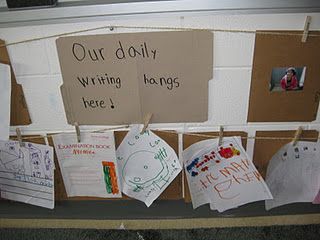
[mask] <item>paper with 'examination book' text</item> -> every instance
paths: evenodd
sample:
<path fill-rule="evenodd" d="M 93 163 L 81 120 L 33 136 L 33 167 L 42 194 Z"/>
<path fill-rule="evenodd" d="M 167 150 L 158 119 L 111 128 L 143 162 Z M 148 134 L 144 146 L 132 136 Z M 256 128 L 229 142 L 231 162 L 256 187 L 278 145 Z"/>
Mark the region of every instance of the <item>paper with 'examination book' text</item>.
<path fill-rule="evenodd" d="M 77 143 L 77 138 L 76 134 L 60 134 L 52 136 L 61 171 L 67 194 L 69 197 L 76 196 L 86 196 L 112 198 L 115 197 L 121 197 L 121 191 L 119 183 L 114 141 L 114 136 L 113 132 L 107 132 L 103 133 L 81 133 L 81 141 Z"/>

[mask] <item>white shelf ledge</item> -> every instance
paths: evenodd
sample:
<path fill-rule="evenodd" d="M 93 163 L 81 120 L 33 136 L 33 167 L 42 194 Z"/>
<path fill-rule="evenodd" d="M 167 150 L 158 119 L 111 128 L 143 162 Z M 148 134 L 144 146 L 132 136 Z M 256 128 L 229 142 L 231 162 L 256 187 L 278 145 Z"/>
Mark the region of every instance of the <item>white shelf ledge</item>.
<path fill-rule="evenodd" d="M 58 3 L 57 7 L 32 9 L 10 10 L 4 7 L 0 9 L 0 27 L 5 27 L 31 25 L 45 24 L 87 20 L 91 18 L 96 18 L 125 15 L 149 14 L 154 13 L 160 14 L 165 13 L 191 13 L 195 12 L 236 13 L 281 13 L 304 12 L 320 12 L 320 0 L 228 0 L 173 0 L 169 1 L 159 0 L 152 1 L 140 0 L 124 0 L 120 1 L 112 0 L 92 0 L 90 1 L 68 2 Z"/>

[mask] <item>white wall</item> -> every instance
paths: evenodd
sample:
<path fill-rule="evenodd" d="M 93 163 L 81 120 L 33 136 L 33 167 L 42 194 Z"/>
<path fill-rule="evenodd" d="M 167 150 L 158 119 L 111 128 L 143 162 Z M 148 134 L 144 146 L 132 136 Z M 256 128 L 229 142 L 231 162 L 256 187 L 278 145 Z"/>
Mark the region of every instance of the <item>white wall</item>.
<path fill-rule="evenodd" d="M 150 128 L 174 128 L 178 130 L 192 130 L 196 131 L 217 130 L 220 125 L 224 125 L 226 130 L 241 130 L 248 131 L 250 135 L 254 135 L 256 130 L 282 130 L 296 129 L 300 124 L 306 129 L 319 129 L 320 123 L 320 113 L 315 121 L 310 123 L 267 123 L 247 124 L 247 116 L 254 45 L 255 34 L 237 33 L 214 33 L 214 77 L 209 84 L 209 119 L 206 123 L 170 124 L 153 124 Z M 107 25 L 144 26 L 161 26 L 251 30 L 303 30 L 306 15 L 312 16 L 311 29 L 315 30 L 320 29 L 320 13 L 264 14 L 256 14 L 234 15 L 202 13 L 172 14 L 168 14 L 123 16 L 111 17 L 106 18 L 102 21 L 94 21 L 60 24 L 4 28 L 0 28 L 0 38 L 9 43 L 22 40 Z M 62 83 L 62 79 L 56 51 L 55 38 L 9 46 L 8 49 L 18 83 L 22 83 L 33 124 L 21 127 L 23 134 L 36 134 L 74 129 L 67 124 L 59 88 Z M 108 28 L 102 30 L 89 32 L 82 34 L 96 34 L 130 32 L 140 30 L 122 29 L 117 28 L 111 32 Z M 249 141 L 249 153 L 252 152 L 253 141 Z"/>

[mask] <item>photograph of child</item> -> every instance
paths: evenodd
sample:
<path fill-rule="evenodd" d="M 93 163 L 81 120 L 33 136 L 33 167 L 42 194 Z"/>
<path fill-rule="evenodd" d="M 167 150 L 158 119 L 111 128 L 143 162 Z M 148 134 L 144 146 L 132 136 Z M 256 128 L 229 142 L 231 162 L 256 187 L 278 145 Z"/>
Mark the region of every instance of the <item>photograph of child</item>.
<path fill-rule="evenodd" d="M 270 85 L 269 87 L 270 91 L 293 91 L 302 90 L 303 88 L 305 76 L 306 67 L 286 67 L 284 68 L 273 68 L 271 78 Z"/>
<path fill-rule="evenodd" d="M 283 77 L 280 82 L 282 90 L 293 90 L 297 88 L 298 86 L 298 81 L 296 76 L 296 72 L 295 68 L 291 67 L 286 70 L 286 73 Z"/>

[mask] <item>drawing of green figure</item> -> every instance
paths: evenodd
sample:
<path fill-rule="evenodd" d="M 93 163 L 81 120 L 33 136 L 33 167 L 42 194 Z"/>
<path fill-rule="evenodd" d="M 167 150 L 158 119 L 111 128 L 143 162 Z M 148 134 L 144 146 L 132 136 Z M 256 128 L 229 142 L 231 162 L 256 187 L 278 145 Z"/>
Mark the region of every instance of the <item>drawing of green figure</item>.
<path fill-rule="evenodd" d="M 125 163 L 122 172 L 122 176 L 125 183 L 130 186 L 133 187 L 135 192 L 138 192 L 149 187 L 154 187 L 157 189 L 162 189 L 169 181 L 169 171 L 168 166 L 165 159 L 167 158 L 167 153 L 165 148 L 161 148 L 158 152 L 154 152 L 143 150 L 135 152 L 131 154 Z"/>
<path fill-rule="evenodd" d="M 104 180 L 106 185 L 106 189 L 108 194 L 118 194 L 119 192 L 118 184 L 117 181 L 117 177 L 116 172 L 115 165 L 113 162 L 103 161 L 102 162 L 104 176 Z"/>
<path fill-rule="evenodd" d="M 111 179 L 108 166 L 103 166 L 104 178 L 104 179 L 106 186 L 107 193 L 110 193 L 108 194 L 112 193 L 112 186 Z"/>

